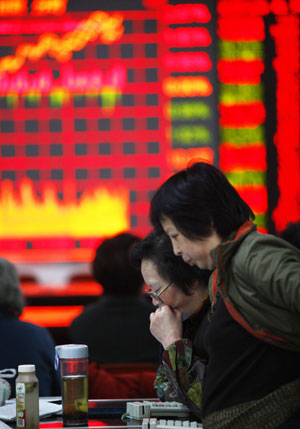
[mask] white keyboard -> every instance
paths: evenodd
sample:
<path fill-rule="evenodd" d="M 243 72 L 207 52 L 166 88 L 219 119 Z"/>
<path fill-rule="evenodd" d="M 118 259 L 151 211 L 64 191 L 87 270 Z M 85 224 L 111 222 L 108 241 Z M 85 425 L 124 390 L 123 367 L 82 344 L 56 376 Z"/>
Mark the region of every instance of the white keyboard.
<path fill-rule="evenodd" d="M 189 417 L 189 409 L 184 405 L 178 402 L 172 402 L 144 401 L 140 402 L 127 402 L 126 414 L 137 420 L 141 420 L 144 418 L 154 417 L 157 416 L 162 417 L 166 416 Z"/>
<path fill-rule="evenodd" d="M 195 421 L 170 420 L 151 418 L 144 418 L 143 421 L 142 425 L 142 429 L 190 429 L 203 428 L 202 424 Z"/>

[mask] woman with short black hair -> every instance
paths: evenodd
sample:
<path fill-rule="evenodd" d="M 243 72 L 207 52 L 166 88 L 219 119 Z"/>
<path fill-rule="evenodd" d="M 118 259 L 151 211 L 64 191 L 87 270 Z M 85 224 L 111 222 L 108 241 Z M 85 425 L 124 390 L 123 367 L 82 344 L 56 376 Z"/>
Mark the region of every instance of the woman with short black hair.
<path fill-rule="evenodd" d="M 253 213 L 219 169 L 203 162 L 197 162 L 174 174 L 158 190 L 151 201 L 151 219 L 154 226 L 163 229 L 170 238 L 174 253 L 190 265 L 214 270 L 209 283 L 209 292 L 211 301 L 210 322 L 203 340 L 208 359 L 203 387 L 202 412 L 204 428 L 295 428 L 300 426 L 300 252 L 287 242 L 274 236 L 257 232 Z M 158 340 L 163 339 L 165 329 L 172 333 L 166 348 L 171 346 L 181 333 L 176 330 L 176 321 L 174 317 L 163 318 L 161 314 L 154 313 L 151 317 L 151 330 Z"/>

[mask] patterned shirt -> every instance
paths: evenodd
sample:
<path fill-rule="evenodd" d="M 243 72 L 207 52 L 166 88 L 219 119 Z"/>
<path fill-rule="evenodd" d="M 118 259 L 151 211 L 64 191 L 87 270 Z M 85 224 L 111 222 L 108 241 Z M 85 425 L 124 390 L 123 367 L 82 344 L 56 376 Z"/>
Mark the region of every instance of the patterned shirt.
<path fill-rule="evenodd" d="M 183 338 L 168 347 L 162 354 L 162 362 L 158 369 L 154 385 L 157 390 L 157 394 L 160 399 L 167 401 L 176 401 L 182 403 L 188 407 L 199 420 L 201 416 L 202 384 L 204 376 L 207 359 L 207 355 L 203 346 L 203 339 L 208 323 L 208 311 L 211 306 L 207 298 L 198 312 L 187 320 L 183 322 Z"/>

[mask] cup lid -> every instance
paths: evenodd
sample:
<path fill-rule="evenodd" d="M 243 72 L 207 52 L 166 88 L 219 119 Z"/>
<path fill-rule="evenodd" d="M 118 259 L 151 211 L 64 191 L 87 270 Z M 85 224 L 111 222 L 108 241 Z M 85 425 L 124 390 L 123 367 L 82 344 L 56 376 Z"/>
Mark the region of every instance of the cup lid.
<path fill-rule="evenodd" d="M 88 356 L 88 346 L 83 344 L 67 344 L 63 345 L 60 345 L 55 347 L 59 358 L 62 359 L 70 359 L 87 358 Z"/>
<path fill-rule="evenodd" d="M 18 365 L 18 372 L 27 373 L 36 371 L 35 370 L 35 365 L 33 364 L 25 364 L 27 365 L 23 364 L 25 365 Z"/>

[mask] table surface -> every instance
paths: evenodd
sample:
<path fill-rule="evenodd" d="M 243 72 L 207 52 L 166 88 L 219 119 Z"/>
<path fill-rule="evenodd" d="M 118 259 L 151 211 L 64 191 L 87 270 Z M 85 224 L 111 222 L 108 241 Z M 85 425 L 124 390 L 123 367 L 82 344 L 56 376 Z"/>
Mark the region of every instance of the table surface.
<path fill-rule="evenodd" d="M 133 398 L 128 399 L 113 399 L 109 400 L 105 399 L 89 399 L 88 420 L 88 426 L 70 426 L 66 429 L 76 428 L 77 429 L 82 429 L 86 428 L 89 429 L 106 427 L 109 429 L 124 429 L 128 427 L 130 429 L 142 429 L 143 421 L 130 418 L 126 418 L 122 419 L 122 415 L 126 413 L 126 407 L 128 402 L 157 401 L 159 400 L 156 398 Z M 49 417 L 41 418 L 40 419 L 39 429 L 58 429 L 63 428 L 63 421 L 61 412 L 60 412 Z M 15 422 L 3 423 L 0 420 L 0 429 L 8 428 L 9 429 L 16 428 Z M 48 402 L 56 403 L 60 405 L 62 401 L 61 397 L 53 397 L 49 398 L 39 398 L 44 399 Z M 176 417 L 172 417 L 171 420 L 179 420 L 192 421 L 188 418 Z"/>
<path fill-rule="evenodd" d="M 88 429 L 106 427 L 110 429 L 118 428 L 123 429 L 128 426 L 132 429 L 141 429 L 142 425 L 142 421 L 130 419 L 131 420 L 122 420 L 121 417 L 126 411 L 126 406 L 127 402 L 142 401 L 146 400 L 151 401 L 157 401 L 157 398 L 152 398 L 148 399 L 142 398 L 138 398 L 134 399 L 122 399 L 106 400 L 102 399 L 96 400 L 89 400 L 88 426 L 81 426 L 76 428 L 79 429 L 90 428 Z M 45 418 L 40 418 L 40 429 L 54 429 L 63 427 L 62 415 L 55 415 Z M 15 422 L 5 424 L 10 428 L 15 428 Z M 61 397 L 57 397 L 57 401 L 52 398 L 52 402 L 61 403 Z M 0 420 L 0 429 L 2 429 L 1 422 Z"/>

